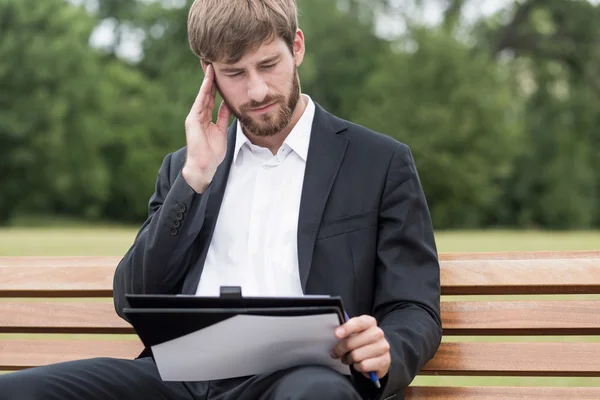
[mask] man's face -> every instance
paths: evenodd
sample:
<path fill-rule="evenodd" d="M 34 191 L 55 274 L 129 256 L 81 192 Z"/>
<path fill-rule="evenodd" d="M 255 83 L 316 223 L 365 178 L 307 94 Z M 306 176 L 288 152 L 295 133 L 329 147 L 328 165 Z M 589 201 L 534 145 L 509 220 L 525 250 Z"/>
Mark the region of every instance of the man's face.
<path fill-rule="evenodd" d="M 299 30 L 294 45 L 294 55 L 282 39 L 278 39 L 261 45 L 255 52 L 245 55 L 239 62 L 232 64 L 214 62 L 215 77 L 221 96 L 244 128 L 250 134 L 262 137 L 275 135 L 289 124 L 300 97 L 300 89 L 297 72 L 297 68 L 301 63 L 304 49 L 302 35 Z"/>

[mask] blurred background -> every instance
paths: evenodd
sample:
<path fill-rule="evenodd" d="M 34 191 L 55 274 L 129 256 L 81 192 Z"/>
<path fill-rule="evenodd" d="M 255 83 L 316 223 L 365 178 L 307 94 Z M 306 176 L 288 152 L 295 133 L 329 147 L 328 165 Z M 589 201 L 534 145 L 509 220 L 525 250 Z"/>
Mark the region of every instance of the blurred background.
<path fill-rule="evenodd" d="M 331 112 L 401 140 L 412 148 L 430 207 L 440 251 L 566 250 L 600 249 L 600 6 L 596 0 L 298 0 L 308 53 L 299 71 L 303 90 Z M 185 145 L 184 121 L 203 77 L 199 62 L 188 47 L 186 23 L 190 0 L 0 0 L 0 255 L 123 255 L 147 214 L 147 206 L 163 156 Z"/>

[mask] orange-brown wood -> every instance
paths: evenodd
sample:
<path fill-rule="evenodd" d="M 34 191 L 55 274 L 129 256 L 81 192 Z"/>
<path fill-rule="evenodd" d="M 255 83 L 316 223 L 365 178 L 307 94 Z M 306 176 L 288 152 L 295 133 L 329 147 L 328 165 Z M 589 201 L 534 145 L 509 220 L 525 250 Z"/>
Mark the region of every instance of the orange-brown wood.
<path fill-rule="evenodd" d="M 74 265 L 64 266 L 55 265 L 37 266 L 13 266 L 0 264 L 0 297 L 111 297 L 115 266 L 78 266 Z"/>
<path fill-rule="evenodd" d="M 442 302 L 442 318 L 445 335 L 600 335 L 600 300 L 578 301 L 568 301 L 522 301 Z M 133 333 L 131 326 L 117 315 L 112 302 L 10 302 L 0 302 L 0 333 Z"/>
<path fill-rule="evenodd" d="M 441 303 L 444 335 L 600 335 L 600 300 L 579 301 L 575 300 L 559 301 L 445 301 Z"/>
<path fill-rule="evenodd" d="M 114 256 L 5 256 L 0 258 L 0 268 L 5 267 L 105 267 L 114 270 L 122 258 Z"/>
<path fill-rule="evenodd" d="M 584 252 L 535 252 L 513 253 L 440 253 L 442 292 L 447 295 L 458 294 L 600 294 L 600 251 L 588 251 Z M 114 271 L 121 257 L 0 257 L 0 297 L 62 297 L 66 296 L 87 297 L 112 296 L 112 283 Z"/>
<path fill-rule="evenodd" d="M 423 368 L 422 374 L 452 375 L 511 376 L 515 375 L 530 376 L 600 376 L 600 364 L 597 359 L 600 352 L 600 343 L 442 343 L 440 349 L 432 361 Z M 137 340 L 31 340 L 8 340 L 0 341 L 0 370 L 14 370 L 52 363 L 94 357 L 134 358 L 142 351 L 142 344 Z"/>
<path fill-rule="evenodd" d="M 573 259 L 596 259 L 600 258 L 600 250 L 594 250 L 590 251 L 587 250 L 583 251 L 537 251 L 515 252 L 448 252 L 439 254 L 440 261 L 482 260 L 540 260 Z"/>
<path fill-rule="evenodd" d="M 590 387 L 410 387 L 405 390 L 406 400 L 567 400 L 596 400 L 600 399 L 600 388 Z"/>
<path fill-rule="evenodd" d="M 443 252 L 439 254 L 439 259 L 443 261 L 478 260 L 527 260 L 578 259 L 600 259 L 600 250 L 595 250 L 589 251 L 585 251 L 535 251 L 513 252 Z M 7 266 L 88 266 L 100 266 L 115 267 L 121 260 L 122 256 L 4 256 L 0 258 L 0 267 Z"/>
<path fill-rule="evenodd" d="M 134 333 L 132 326 L 117 315 L 112 302 L 86 302 L 82 303 L 74 302 L 0 302 L 0 333 L 100 333 L 109 334 Z"/>
<path fill-rule="evenodd" d="M 133 359 L 141 353 L 143 346 L 139 340 L 35 340 L 0 340 L 0 370 L 10 371 L 74 360 L 101 357 Z"/>
<path fill-rule="evenodd" d="M 451 375 L 512 376 L 565 376 L 596 377 L 600 376 L 600 343 L 594 342 L 570 343 L 487 343 L 481 342 L 457 343 L 443 342 L 434 358 L 422 370 L 422 374 Z"/>
<path fill-rule="evenodd" d="M 507 294 L 600 293 L 600 251 L 586 252 L 474 253 L 440 253 L 443 294 Z M 442 344 L 435 358 L 422 369 L 423 374 L 451 375 L 600 376 L 600 343 L 446 343 Z M 584 301 L 442 302 L 442 316 L 445 335 L 568 334 L 597 334 L 600 325 L 599 300 Z M 0 257 L 0 297 L 111 297 L 113 273 L 121 257 Z M 0 332 L 13 332 L 131 333 L 131 328 L 114 311 L 112 303 L 45 303 L 0 302 Z M 95 357 L 135 358 L 143 349 L 139 340 L 0 340 L 0 370 L 15 370 L 58 362 Z M 575 398 L 585 400 L 599 397 L 597 388 L 582 389 L 534 388 L 412 388 L 408 390 L 410 399 L 536 399 Z"/>
<path fill-rule="evenodd" d="M 600 294 L 600 251 L 589 251 L 585 252 L 536 252 L 514 253 L 440 253 L 442 292 L 447 295 L 458 294 Z M 112 296 L 112 283 L 114 271 L 121 257 L 0 257 L 0 297 L 63 297 L 67 296 L 84 297 Z"/>
<path fill-rule="evenodd" d="M 442 293 L 449 295 L 472 294 L 600 294 L 600 258 L 573 258 L 571 259 L 553 259 L 543 260 L 533 259 L 511 260 L 459 260 L 441 262 L 441 271 Z"/>

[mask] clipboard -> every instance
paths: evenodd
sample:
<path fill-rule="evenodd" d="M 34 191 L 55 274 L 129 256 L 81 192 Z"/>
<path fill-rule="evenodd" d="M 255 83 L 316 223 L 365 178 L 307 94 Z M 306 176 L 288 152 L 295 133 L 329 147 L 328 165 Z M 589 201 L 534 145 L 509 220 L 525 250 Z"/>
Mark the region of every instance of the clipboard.
<path fill-rule="evenodd" d="M 292 297 L 243 297 L 240 288 L 231 289 L 227 288 L 222 288 L 220 297 L 204 297 L 189 295 L 137 295 L 127 294 L 126 297 L 131 308 L 135 309 L 148 308 L 194 308 L 198 309 L 207 308 L 278 308 L 301 307 L 337 307 L 341 310 L 343 316 L 344 308 L 341 297 L 337 296 L 314 296 Z"/>
<path fill-rule="evenodd" d="M 208 297 L 172 295 L 126 295 L 130 307 L 124 308 L 123 312 L 128 318 L 136 333 L 144 345 L 148 348 L 190 334 L 238 315 L 279 316 L 285 317 L 330 314 L 336 314 L 340 325 L 345 322 L 345 314 L 342 298 L 335 296 L 277 297 L 243 297 L 239 287 L 222 287 L 220 297 Z"/>

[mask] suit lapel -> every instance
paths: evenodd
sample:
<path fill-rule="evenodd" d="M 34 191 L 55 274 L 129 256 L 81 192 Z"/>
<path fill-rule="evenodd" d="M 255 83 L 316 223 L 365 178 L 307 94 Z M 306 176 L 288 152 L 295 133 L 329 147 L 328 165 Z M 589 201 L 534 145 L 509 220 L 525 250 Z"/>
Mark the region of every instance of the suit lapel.
<path fill-rule="evenodd" d="M 297 236 L 299 271 L 302 288 L 304 292 L 310 271 L 312 257 L 317 234 L 329 194 L 335 180 L 346 150 L 348 139 L 338 133 L 346 128 L 344 123 L 327 112 L 315 103 L 315 114 L 311 134 L 301 198 Z"/>

